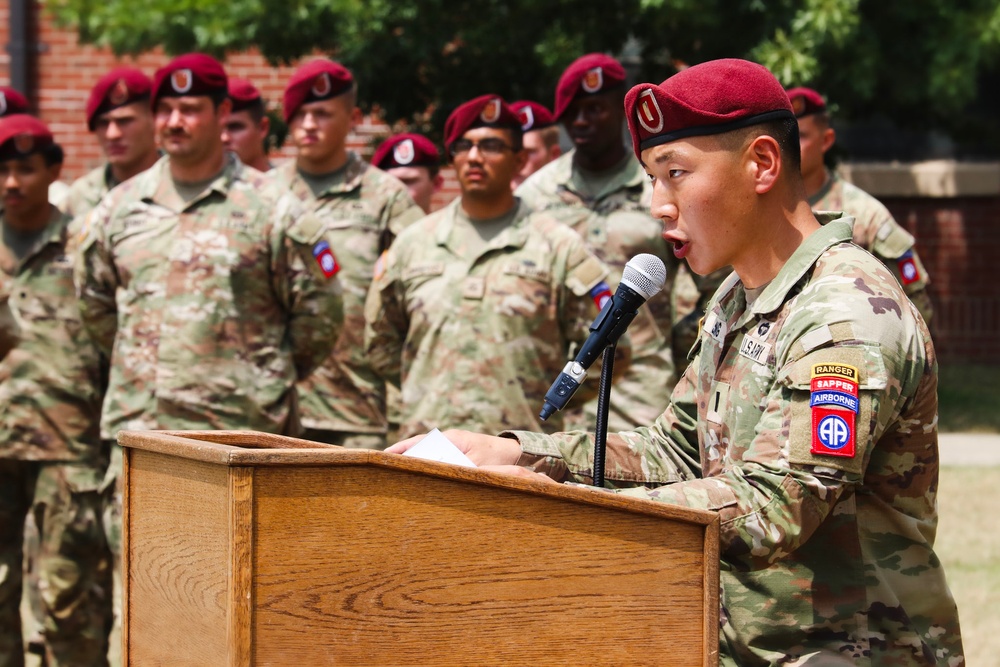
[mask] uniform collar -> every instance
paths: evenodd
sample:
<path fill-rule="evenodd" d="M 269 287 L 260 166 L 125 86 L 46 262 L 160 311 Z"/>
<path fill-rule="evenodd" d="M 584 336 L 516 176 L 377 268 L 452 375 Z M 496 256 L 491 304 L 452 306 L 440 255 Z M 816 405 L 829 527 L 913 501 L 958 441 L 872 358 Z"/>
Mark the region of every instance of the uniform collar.
<path fill-rule="evenodd" d="M 368 165 L 353 151 L 348 151 L 348 158 L 342 170 L 342 178 L 338 179 L 320 194 L 319 198 L 329 197 L 351 192 L 361 187 L 364 174 Z M 314 199 L 312 191 L 299 173 L 295 158 L 291 159 L 273 170 L 278 180 L 289 187 L 300 199 L 309 200 Z"/>
<path fill-rule="evenodd" d="M 0 244 L 0 268 L 10 275 L 14 275 L 34 257 L 50 244 L 61 244 L 65 239 L 65 231 L 70 220 L 70 217 L 61 212 L 57 207 L 51 206 L 49 222 L 26 255 L 19 261 L 8 248 Z"/>
<path fill-rule="evenodd" d="M 520 198 L 516 198 L 517 209 L 511 224 L 489 242 L 483 251 L 509 247 L 516 248 L 523 248 L 528 238 L 528 230 L 524 220 L 530 215 L 531 211 Z M 444 217 L 436 232 L 435 240 L 438 245 L 447 248 L 455 254 L 460 242 L 455 236 L 456 217 L 460 215 L 461 197 L 456 197 L 444 210 Z"/>
<path fill-rule="evenodd" d="M 204 199 L 212 192 L 218 192 L 223 198 L 227 197 L 234 181 L 240 178 L 245 168 L 235 154 L 227 151 L 222 172 L 206 187 L 203 193 L 190 202 L 186 203 L 177 194 L 173 184 L 173 178 L 169 170 L 169 156 L 162 157 L 145 173 L 148 177 L 140 184 L 139 191 L 141 199 L 152 202 L 178 212 L 188 209 Z"/>
<path fill-rule="evenodd" d="M 836 173 L 826 169 L 826 179 L 821 187 L 818 191 L 808 198 L 809 205 L 814 208 L 820 201 L 828 195 L 839 179 Z"/>
<path fill-rule="evenodd" d="M 854 219 L 850 217 L 840 217 L 840 214 L 827 214 L 816 216 L 821 224 L 820 228 L 812 233 L 796 250 L 761 294 L 755 301 L 750 311 L 755 315 L 767 314 L 777 310 L 787 299 L 787 295 L 791 290 L 815 264 L 821 255 L 834 245 L 851 241 Z"/>

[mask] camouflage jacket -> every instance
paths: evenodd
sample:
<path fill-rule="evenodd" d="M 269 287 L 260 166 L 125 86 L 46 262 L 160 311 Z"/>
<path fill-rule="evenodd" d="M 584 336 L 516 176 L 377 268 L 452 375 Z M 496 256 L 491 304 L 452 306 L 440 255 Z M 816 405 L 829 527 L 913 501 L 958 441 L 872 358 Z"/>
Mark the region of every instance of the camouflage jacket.
<path fill-rule="evenodd" d="M 229 157 L 223 173 L 187 205 L 175 191 L 166 157 L 153 167 L 112 190 L 86 219 L 86 236 L 76 276 L 84 320 L 90 334 L 112 361 L 102 425 L 103 436 L 112 436 L 120 429 L 248 429 L 281 433 L 298 433 L 295 381 L 309 374 L 331 351 L 341 328 L 342 310 L 339 280 L 327 277 L 322 264 L 329 253 L 319 222 L 304 213 L 296 200 L 275 190 L 260 173 Z"/>
<path fill-rule="evenodd" d="M 9 303 L 20 329 L 19 339 L 7 357 L 0 362 L 0 457 L 33 460 L 96 463 L 100 460 L 99 420 L 102 394 L 101 356 L 84 332 L 73 283 L 73 234 L 69 231 L 70 219 L 53 207 L 51 220 L 43 235 L 27 256 L 20 260 L 0 241 L 0 293 Z"/>
<path fill-rule="evenodd" d="M 849 218 L 831 223 L 809 236 L 751 305 L 734 273 L 713 300 L 698 344 L 700 349 L 674 391 L 669 408 L 652 426 L 609 436 L 606 479 L 629 495 L 715 511 L 721 516 L 721 652 L 723 664 L 756 665 L 798 664 L 911 665 L 964 665 L 956 607 L 933 549 L 939 464 L 937 442 L 937 364 L 927 328 L 885 267 L 850 242 Z M 556 478 L 592 479 L 592 444 L 575 433 L 553 437 L 519 432 L 523 463 Z"/>
<path fill-rule="evenodd" d="M 344 329 L 334 351 L 317 370 L 300 384 L 303 423 L 306 428 L 364 434 L 385 434 L 387 429 L 385 387 L 383 381 L 371 367 L 363 351 L 364 303 L 379 256 L 403 228 L 425 215 L 411 199 L 404 185 L 392 176 L 364 162 L 354 154 L 350 153 L 343 180 L 316 198 L 307 184 L 298 174 L 295 161 L 291 160 L 269 172 L 269 176 L 284 191 L 291 191 L 323 224 L 325 237 L 336 251 L 336 259 L 341 268 L 338 275 L 344 287 Z"/>
<path fill-rule="evenodd" d="M 101 200 L 117 183 L 111 175 L 110 165 L 105 164 L 92 170 L 72 183 L 65 198 L 59 208 L 72 217 L 82 216 L 94 209 Z"/>
<path fill-rule="evenodd" d="M 538 417 L 546 391 L 570 357 L 573 346 L 587 339 L 590 324 L 599 312 L 591 292 L 609 272 L 588 250 L 577 234 L 544 214 L 534 213 L 521 202 L 514 221 L 474 257 L 465 247 L 470 223 L 457 221 L 460 198 L 404 231 L 389 250 L 384 273 L 372 286 L 366 306 L 366 349 L 373 366 L 402 391 L 400 438 L 439 427 L 494 431 L 504 428 L 556 431 L 563 423 L 559 412 L 543 423 Z"/>
<path fill-rule="evenodd" d="M 927 290 L 929 280 L 927 272 L 915 251 L 915 238 L 896 222 L 886 207 L 874 197 L 852 184 L 845 181 L 835 173 L 830 173 L 827 181 L 821 189 L 810 198 L 810 206 L 816 211 L 829 211 L 840 212 L 855 218 L 853 242 L 872 253 L 886 265 L 903 287 L 904 291 L 917 307 L 926 322 L 930 323 L 933 309 Z"/>
<path fill-rule="evenodd" d="M 515 192 L 526 204 L 570 226 L 582 236 L 594 254 L 610 268 L 612 288 L 616 287 L 626 263 L 638 253 L 649 253 L 663 259 L 668 271 L 668 279 L 662 291 L 649 300 L 629 329 L 633 357 L 631 365 L 612 390 L 609 417 L 609 431 L 625 430 L 649 423 L 666 407 L 675 378 L 670 341 L 672 323 L 671 292 L 676 263 L 671 247 L 662 237 L 662 224 L 649 214 L 652 191 L 648 177 L 638 162 L 632 157 L 619 169 L 612 171 L 595 198 L 587 198 L 579 193 L 579 173 L 572 163 L 575 151 L 571 151 L 531 175 Z M 596 400 L 586 406 L 587 421 L 576 424 L 582 427 L 593 426 L 596 413 Z"/>

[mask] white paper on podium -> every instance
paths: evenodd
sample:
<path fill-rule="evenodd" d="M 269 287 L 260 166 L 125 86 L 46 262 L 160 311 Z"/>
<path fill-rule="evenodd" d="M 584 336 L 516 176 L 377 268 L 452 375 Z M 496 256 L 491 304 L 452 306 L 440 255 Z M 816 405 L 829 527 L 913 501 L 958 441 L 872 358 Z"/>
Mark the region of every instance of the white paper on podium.
<path fill-rule="evenodd" d="M 417 444 L 402 455 L 468 467 L 478 467 L 439 430 L 436 428 L 431 431 Z"/>

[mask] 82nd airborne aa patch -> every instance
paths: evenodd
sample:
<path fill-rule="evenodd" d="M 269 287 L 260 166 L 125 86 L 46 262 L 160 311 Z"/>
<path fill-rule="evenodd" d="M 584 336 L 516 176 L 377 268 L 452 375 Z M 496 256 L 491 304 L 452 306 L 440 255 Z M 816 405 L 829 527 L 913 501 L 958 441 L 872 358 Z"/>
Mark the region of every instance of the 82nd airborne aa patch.
<path fill-rule="evenodd" d="M 318 243 L 314 246 L 312 251 L 322 272 L 327 278 L 331 278 L 339 272 L 340 268 L 327 241 L 323 240 Z"/>
<path fill-rule="evenodd" d="M 810 388 L 810 406 L 812 414 L 812 437 L 811 454 L 844 457 L 853 457 L 856 452 L 856 437 L 855 426 L 860 404 L 858 394 L 859 376 L 858 369 L 852 366 L 830 363 L 812 365 Z"/>
<path fill-rule="evenodd" d="M 912 250 L 903 254 L 898 260 L 897 264 L 903 285 L 908 285 L 918 281 L 921 277 Z"/>
<path fill-rule="evenodd" d="M 602 310 L 607 301 L 612 298 L 612 293 L 609 286 L 606 282 L 602 281 L 591 289 L 590 294 L 598 310 Z"/>

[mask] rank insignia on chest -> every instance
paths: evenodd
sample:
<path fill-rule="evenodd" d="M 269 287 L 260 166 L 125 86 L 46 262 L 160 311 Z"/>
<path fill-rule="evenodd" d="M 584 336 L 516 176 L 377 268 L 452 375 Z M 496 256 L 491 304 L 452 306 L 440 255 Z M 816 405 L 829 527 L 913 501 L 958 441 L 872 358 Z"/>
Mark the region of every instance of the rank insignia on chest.
<path fill-rule="evenodd" d="M 316 244 L 313 248 L 312 252 L 323 274 L 328 278 L 332 277 L 339 272 L 340 267 L 327 241 L 323 240 Z"/>
<path fill-rule="evenodd" d="M 860 405 L 858 392 L 859 376 L 858 369 L 846 364 L 814 364 L 811 371 L 810 392 L 810 406 L 812 414 L 812 439 L 811 454 L 845 457 L 853 457 L 856 452 L 855 424 Z"/>
<path fill-rule="evenodd" d="M 903 285 L 908 285 L 918 281 L 921 277 L 912 251 L 906 251 L 898 260 L 898 267 Z"/>

